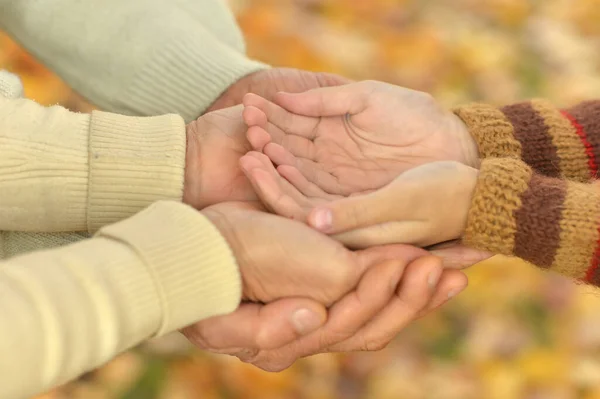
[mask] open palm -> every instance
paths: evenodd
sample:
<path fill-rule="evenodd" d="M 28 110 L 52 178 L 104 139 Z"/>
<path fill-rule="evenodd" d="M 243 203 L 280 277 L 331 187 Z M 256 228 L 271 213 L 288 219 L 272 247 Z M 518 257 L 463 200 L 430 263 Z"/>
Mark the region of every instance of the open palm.
<path fill-rule="evenodd" d="M 391 181 L 400 173 L 425 163 L 442 160 L 449 160 L 467 163 L 471 161 L 468 134 L 464 125 L 454 114 L 441 108 L 429 95 L 380 82 L 367 81 L 331 88 L 316 89 L 300 94 L 279 93 L 275 98 L 275 103 L 249 93 L 244 99 L 244 120 L 249 127 L 247 135 L 254 150 L 264 152 L 278 168 L 278 172 L 294 186 L 299 189 L 313 186 L 328 194 L 347 196 L 380 188 Z"/>

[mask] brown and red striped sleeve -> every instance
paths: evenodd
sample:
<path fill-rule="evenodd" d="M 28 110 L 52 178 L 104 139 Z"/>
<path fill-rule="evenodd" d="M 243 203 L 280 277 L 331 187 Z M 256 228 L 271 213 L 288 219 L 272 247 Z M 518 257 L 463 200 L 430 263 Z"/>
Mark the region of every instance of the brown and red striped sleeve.
<path fill-rule="evenodd" d="M 583 183 L 544 176 L 536 172 L 522 161 L 514 158 L 489 158 L 482 162 L 478 183 L 473 196 L 466 229 L 463 239 L 466 244 L 475 248 L 501 254 L 519 257 L 541 268 L 550 270 L 600 286 L 600 182 Z"/>
<path fill-rule="evenodd" d="M 586 182 L 597 177 L 600 160 L 600 100 L 584 102 L 572 108 L 561 110 L 544 100 L 534 100 L 498 108 L 483 104 L 473 104 L 458 108 L 454 111 L 466 124 L 479 146 L 480 155 L 483 159 L 491 157 L 510 157 L 520 159 L 533 168 L 536 172 L 549 177 L 559 177 L 575 181 Z"/>

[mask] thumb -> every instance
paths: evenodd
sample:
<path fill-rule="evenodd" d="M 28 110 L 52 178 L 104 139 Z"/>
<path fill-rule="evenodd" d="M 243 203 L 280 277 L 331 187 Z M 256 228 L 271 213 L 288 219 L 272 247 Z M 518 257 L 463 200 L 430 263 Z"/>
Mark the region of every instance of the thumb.
<path fill-rule="evenodd" d="M 240 348 L 262 350 L 275 349 L 288 344 L 299 338 L 312 332 L 325 324 L 327 317 L 327 311 L 323 305 L 311 299 L 299 298 L 285 298 L 266 304 L 244 303 L 233 313 L 204 320 L 184 329 L 183 334 L 193 343 L 203 348 L 223 353 L 235 352 Z"/>
<path fill-rule="evenodd" d="M 395 217 L 393 196 L 394 192 L 393 187 L 389 186 L 368 194 L 349 197 L 331 202 L 325 205 L 317 207 L 311 210 L 307 219 L 309 225 L 317 230 L 327 234 L 335 234 L 345 232 L 351 230 L 373 226 L 381 223 L 393 221 Z M 398 197 L 395 201 L 399 204 L 400 200 Z"/>
<path fill-rule="evenodd" d="M 289 93 L 281 92 L 276 94 L 273 101 L 280 106 L 293 113 L 300 115 L 315 117 L 336 116 L 347 114 L 356 114 L 361 112 L 367 107 L 368 103 L 369 94 L 362 82 L 339 86 L 319 88 L 300 93 Z"/>

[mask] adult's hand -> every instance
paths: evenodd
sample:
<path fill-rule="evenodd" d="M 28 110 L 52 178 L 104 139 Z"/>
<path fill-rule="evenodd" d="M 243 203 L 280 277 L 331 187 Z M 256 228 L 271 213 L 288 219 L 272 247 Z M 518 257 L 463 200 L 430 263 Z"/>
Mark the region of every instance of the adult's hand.
<path fill-rule="evenodd" d="M 341 86 L 317 89 L 298 94 L 278 93 L 272 102 L 251 93 L 244 98 L 244 119 L 249 126 L 248 138 L 255 150 L 264 152 L 278 167 L 278 171 L 296 187 L 311 184 L 328 194 L 345 196 L 380 188 L 404 171 L 426 163 L 438 161 L 454 161 L 476 166 L 478 162 L 478 150 L 465 125 L 456 115 L 444 109 L 427 94 L 380 82 L 366 81 Z"/>
<path fill-rule="evenodd" d="M 350 83 L 349 79 L 334 74 L 328 73 L 313 72 L 288 68 L 273 68 L 255 72 L 240 79 L 229 87 L 209 108 L 208 112 L 241 104 L 244 96 L 248 93 L 254 93 L 266 99 L 273 99 L 276 93 L 281 92 L 298 93 L 317 88 L 341 85 Z"/>
<path fill-rule="evenodd" d="M 257 304 L 244 304 L 234 313 L 202 321 L 183 330 L 189 340 L 202 349 L 235 356 L 244 361 L 268 371 L 280 371 L 290 366 L 299 358 L 325 352 L 371 351 L 382 349 L 408 324 L 439 307 L 466 287 L 467 283 L 466 276 L 457 270 L 444 270 L 438 257 L 421 257 L 409 262 L 423 253 L 413 249 L 406 252 L 404 259 L 385 261 L 372 265 L 362 277 L 357 287 L 342 298 L 329 309 L 327 319 L 324 318 L 326 310 L 318 302 L 297 298 L 281 299 L 265 305 Z M 309 311 L 320 315 L 307 324 Z"/>
<path fill-rule="evenodd" d="M 252 149 L 246 138 L 246 126 L 242 119 L 242 109 L 240 105 L 245 94 L 252 92 L 271 99 L 278 91 L 300 92 L 316 88 L 347 84 L 349 80 L 337 75 L 325 73 L 319 73 L 287 68 L 274 68 L 256 72 L 242 78 L 235 83 L 210 107 L 209 112 L 188 125 L 187 131 L 188 143 L 185 182 L 184 201 L 198 209 L 224 201 L 253 201 L 257 199 L 251 186 L 238 165 L 239 158 Z"/>
<path fill-rule="evenodd" d="M 357 251 L 351 251 L 335 240 L 303 223 L 267 213 L 248 203 L 224 203 L 205 208 L 202 212 L 216 226 L 228 243 L 238 263 L 243 283 L 242 299 L 247 301 L 267 303 L 281 298 L 299 296 L 316 300 L 328 307 L 354 288 L 367 269 L 374 264 L 391 259 L 413 259 L 427 253 L 418 248 L 402 245 L 377 246 Z"/>
<path fill-rule="evenodd" d="M 239 166 L 239 158 L 247 153 L 250 147 L 245 135 L 246 127 L 242 119 L 242 106 L 237 106 L 216 111 L 203 115 L 195 121 L 187 125 L 187 148 L 183 202 L 199 209 L 225 201 L 253 201 L 257 199 L 254 190 Z"/>

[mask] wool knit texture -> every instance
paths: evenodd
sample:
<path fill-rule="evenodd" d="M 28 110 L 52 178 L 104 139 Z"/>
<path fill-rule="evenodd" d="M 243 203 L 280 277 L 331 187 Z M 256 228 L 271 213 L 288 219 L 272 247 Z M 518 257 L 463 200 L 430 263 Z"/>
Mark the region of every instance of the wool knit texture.
<path fill-rule="evenodd" d="M 563 111 L 540 99 L 500 108 L 479 104 L 464 106 L 455 111 L 467 125 L 478 145 L 483 160 L 478 184 L 474 193 L 464 240 L 469 245 L 496 253 L 517 256 L 541 268 L 550 270 L 600 286 L 600 184 L 596 181 L 600 150 L 600 101 L 588 101 Z"/>

